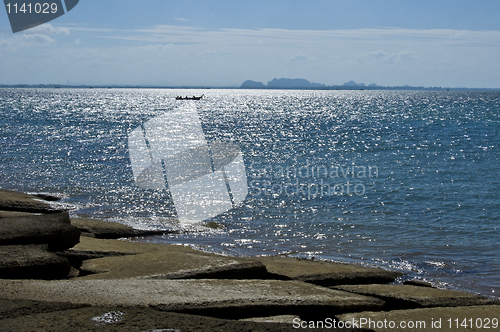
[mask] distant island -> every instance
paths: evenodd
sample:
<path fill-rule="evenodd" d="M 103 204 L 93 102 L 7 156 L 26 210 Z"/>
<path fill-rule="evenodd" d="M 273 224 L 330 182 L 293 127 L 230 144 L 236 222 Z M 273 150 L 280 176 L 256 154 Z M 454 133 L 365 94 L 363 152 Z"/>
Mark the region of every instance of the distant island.
<path fill-rule="evenodd" d="M 295 79 L 285 78 L 279 78 L 281 79 L 274 78 L 273 80 L 268 82 L 267 86 L 261 82 L 257 82 L 250 80 L 245 81 L 241 86 L 241 88 L 266 88 L 289 89 L 324 89 L 328 88 L 324 84 L 312 83 L 305 79 L 301 79 L 299 78 Z"/>
<path fill-rule="evenodd" d="M 312 83 L 305 79 L 298 78 L 294 79 L 286 78 L 281 78 L 279 79 L 275 78 L 266 85 L 260 82 L 249 80 L 243 82 L 240 88 L 245 89 L 307 89 L 330 90 L 421 90 L 446 91 L 450 90 L 457 91 L 473 90 L 471 91 L 488 90 L 500 90 L 493 88 L 457 88 L 412 86 L 407 85 L 399 86 L 380 86 L 374 83 L 367 85 L 363 83 L 357 83 L 352 80 L 341 85 L 326 86 L 326 84 Z"/>

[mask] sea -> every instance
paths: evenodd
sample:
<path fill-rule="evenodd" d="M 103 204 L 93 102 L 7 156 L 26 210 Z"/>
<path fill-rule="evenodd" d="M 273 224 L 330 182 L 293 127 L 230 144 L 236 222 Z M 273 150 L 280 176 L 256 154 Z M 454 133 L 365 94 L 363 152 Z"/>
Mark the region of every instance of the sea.
<path fill-rule="evenodd" d="M 200 89 L 0 88 L 0 188 L 33 193 L 46 193 L 61 197 L 58 205 L 68 209 L 73 218 L 93 218 L 123 223 L 139 229 L 165 229 L 165 235 L 141 238 L 140 241 L 191 246 L 200 250 L 233 256 L 277 255 L 362 264 L 407 273 L 398 282 L 414 278 L 427 281 L 440 288 L 457 289 L 500 299 L 500 92 L 460 91 L 367 91 Z M 133 130 L 150 120 L 184 107 L 187 103 L 195 108 L 207 141 L 229 140 L 238 145 L 243 157 L 248 193 L 241 204 L 200 223 L 187 225 L 180 223 L 169 190 L 145 189 L 136 184 L 131 164 L 128 137 Z M 176 96 L 203 95 L 200 101 L 175 101 Z"/>

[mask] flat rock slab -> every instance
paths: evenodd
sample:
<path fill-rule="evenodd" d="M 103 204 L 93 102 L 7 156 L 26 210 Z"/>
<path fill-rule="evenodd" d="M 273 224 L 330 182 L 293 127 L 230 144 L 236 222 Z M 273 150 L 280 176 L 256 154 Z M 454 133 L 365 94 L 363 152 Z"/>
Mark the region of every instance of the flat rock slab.
<path fill-rule="evenodd" d="M 65 258 L 61 257 L 54 253 L 47 251 L 47 245 L 13 245 L 9 246 L 0 246 L 0 278 L 21 279 L 59 279 L 68 277 L 71 267 L 69 261 Z"/>
<path fill-rule="evenodd" d="M 133 306 L 154 306 L 161 310 L 179 312 L 221 314 L 228 310 L 247 317 L 252 317 L 251 313 L 264 308 L 268 315 L 283 314 L 283 308 L 291 314 L 298 314 L 292 310 L 300 311 L 306 308 L 323 308 L 331 315 L 335 313 L 380 310 L 384 304 L 384 300 L 321 287 L 297 281 L 259 280 L 222 280 L 218 279 L 182 280 L 150 280 L 132 279 L 98 280 L 81 280 L 75 279 L 52 281 L 30 280 L 0 280 L 3 298 L 67 302 L 75 304 L 87 304 L 97 306 L 110 305 Z"/>
<path fill-rule="evenodd" d="M 137 254 L 155 251 L 156 250 L 160 250 L 161 246 L 159 244 L 140 242 L 135 242 L 127 240 L 105 239 L 100 239 L 89 237 L 82 237 L 79 243 L 70 250 L 92 251 L 105 252 L 113 252 L 127 254 Z M 180 246 L 171 250 L 178 250 L 195 251 L 187 247 Z M 163 250 L 167 250 L 170 248 L 174 247 L 169 245 L 165 245 Z"/>
<path fill-rule="evenodd" d="M 390 271 L 378 268 L 374 268 L 351 264 L 340 263 L 320 261 L 313 261 L 305 259 L 286 257 L 271 256 L 269 257 L 260 257 L 258 258 L 266 267 L 269 273 L 280 275 L 294 280 L 298 280 L 324 286 L 355 284 L 389 283 L 393 281 L 404 274 L 396 271 Z"/>
<path fill-rule="evenodd" d="M 296 315 L 279 315 L 277 316 L 260 317 L 256 317 L 241 319 L 240 321 L 261 322 L 275 323 L 279 323 L 293 325 L 294 321 L 301 321 L 300 317 Z"/>
<path fill-rule="evenodd" d="M 51 251 L 58 251 L 67 249 L 72 247 L 79 242 L 80 236 L 80 232 L 76 227 L 69 225 L 69 218 L 67 212 L 36 216 L 26 216 L 0 219 L 0 245 L 14 245 L 37 244 L 48 244 Z"/>
<path fill-rule="evenodd" d="M 385 300 L 388 306 L 397 309 L 413 308 L 432 307 L 448 307 L 467 306 L 493 304 L 497 301 L 484 297 L 464 292 L 408 285 L 346 285 L 334 287 L 336 289 L 342 290 L 364 295 L 377 297 Z"/>
<path fill-rule="evenodd" d="M 9 211 L 14 211 L 36 213 L 47 213 L 60 212 L 59 210 L 53 207 L 42 199 L 36 196 L 13 191 L 4 190 L 0 189 L 0 210 Z"/>
<path fill-rule="evenodd" d="M 65 310 L 84 307 L 85 305 L 67 303 L 38 301 L 24 300 L 15 300 L 1 299 L 0 297 L 0 319 L 21 317 L 34 314 L 41 313 Z"/>
<path fill-rule="evenodd" d="M 201 252 L 184 246 L 164 245 L 136 242 L 97 239 L 82 236 L 81 243 L 68 252 L 76 254 L 80 251 L 88 254 L 89 250 L 97 251 L 101 254 L 113 253 L 113 256 L 87 260 L 82 263 L 81 270 L 88 274 L 80 279 L 115 279 L 137 277 L 163 279 L 171 279 L 222 278 L 226 279 L 245 278 L 259 278 L 267 275 L 266 267 L 261 263 L 250 259 L 229 257 Z"/>
<path fill-rule="evenodd" d="M 47 214 L 31 214 L 33 213 L 21 215 L 14 217 L 17 221 L 32 223 L 42 222 L 57 223 L 61 223 L 69 225 L 71 224 L 71 220 L 67 211 L 61 211 L 63 212 L 58 212 Z"/>
<path fill-rule="evenodd" d="M 407 280 L 403 281 L 403 285 L 410 285 L 424 287 L 428 287 L 435 288 L 432 284 L 432 283 L 427 281 L 416 279 L 410 279 L 412 280 Z"/>
<path fill-rule="evenodd" d="M 22 317 L 0 320 L 0 330 L 4 332 L 33 331 L 50 331 L 57 332 L 80 331 L 115 331 L 120 332 L 124 331 L 145 332 L 184 332 L 188 331 L 211 332 L 287 332 L 293 330 L 292 324 L 252 322 L 229 320 L 160 311 L 149 308 L 129 308 L 108 306 L 106 307 L 91 307 L 52 312 L 34 314 Z M 314 329 L 314 331 L 336 331 L 353 332 L 362 330 L 354 329 L 333 330 L 329 329 Z"/>
<path fill-rule="evenodd" d="M 90 279 L 117 279 L 135 277 L 140 277 L 158 279 L 185 279 L 190 278 L 194 279 L 203 278 L 222 278 L 227 279 L 244 278 L 244 277 L 253 279 L 265 276 L 267 272 L 264 265 L 258 262 L 250 263 L 240 259 L 222 256 L 212 256 L 197 252 L 190 253 L 171 251 L 161 251 L 132 255 L 127 255 L 106 257 L 97 259 L 86 260 L 82 262 L 81 270 L 91 274 L 81 278 Z"/>
<path fill-rule="evenodd" d="M 500 305 L 488 305 L 486 306 L 477 306 L 442 308 L 430 308 L 407 310 L 397 310 L 386 312 L 363 312 L 339 315 L 337 318 L 343 321 L 357 322 L 360 327 L 369 328 L 378 332 L 383 332 L 387 331 L 394 332 L 416 331 L 423 332 L 448 331 L 497 331 L 500 327 Z"/>
<path fill-rule="evenodd" d="M 216 256 L 221 256 L 213 254 L 204 253 L 184 245 L 173 245 L 153 243 L 141 241 L 134 241 L 126 239 L 101 239 L 89 237 L 82 237 L 81 241 L 73 248 L 71 250 L 93 251 L 106 252 L 114 252 L 126 254 L 138 254 L 152 252 L 171 251 L 191 253 L 199 253 Z"/>
<path fill-rule="evenodd" d="M 86 219 L 72 218 L 70 223 L 82 231 L 82 235 L 94 237 L 102 239 L 116 239 L 121 238 L 142 236 L 163 234 L 169 232 L 167 231 L 138 230 L 120 223 L 93 219 Z"/>

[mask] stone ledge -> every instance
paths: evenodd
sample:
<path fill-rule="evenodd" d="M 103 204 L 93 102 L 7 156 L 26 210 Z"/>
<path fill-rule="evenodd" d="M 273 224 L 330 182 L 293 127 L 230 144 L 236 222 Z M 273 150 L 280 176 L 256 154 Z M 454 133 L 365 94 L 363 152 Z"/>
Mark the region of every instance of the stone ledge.
<path fill-rule="evenodd" d="M 188 331 L 195 332 L 233 332 L 237 331 L 246 332 L 288 332 L 294 329 L 291 324 L 260 322 L 253 322 L 229 320 L 176 313 L 158 311 L 151 308 L 140 308 L 112 306 L 98 307 L 72 308 L 62 311 L 53 311 L 42 313 L 35 313 L 21 317 L 5 319 L 0 320 L 0 329 L 5 332 L 32 331 L 44 331 L 63 332 L 74 331 L 77 326 L 79 331 L 108 331 L 112 332 L 133 331 L 184 332 Z M 302 329 L 300 330 L 321 332 L 332 331 L 354 332 L 371 331 L 363 329 L 344 329 L 340 330 L 330 329 Z"/>
<path fill-rule="evenodd" d="M 378 332 L 401 332 L 414 331 L 425 332 L 448 331 L 495 331 L 491 323 L 491 319 L 496 318 L 500 320 L 500 305 L 488 305 L 486 306 L 475 306 L 444 308 L 442 307 L 405 310 L 400 310 L 376 312 L 364 312 L 344 314 L 336 317 L 343 321 L 360 321 L 360 319 L 365 319 L 367 324 L 362 327 L 373 329 Z M 407 324 L 419 324 L 420 328 L 402 328 L 401 323 Z M 384 321 L 389 322 L 395 322 L 396 328 L 384 328 Z M 490 329 L 484 329 L 484 323 L 486 318 L 490 318 Z M 479 328 L 476 324 L 477 319 L 483 324 L 483 328 Z M 461 325 L 465 318 L 467 327 Z M 372 323 L 371 328 L 368 324 L 370 319 Z M 474 326 L 470 327 L 471 319 Z M 448 320 L 451 320 L 451 328 Z M 378 328 L 376 322 L 380 322 Z M 419 322 L 424 322 L 424 326 Z"/>
<path fill-rule="evenodd" d="M 268 273 L 265 266 L 260 262 L 256 261 L 254 262 L 232 263 L 220 266 L 201 268 L 185 271 L 173 272 L 168 274 L 154 275 L 145 278 L 147 279 L 268 279 Z"/>
<path fill-rule="evenodd" d="M 38 214 L 27 212 L 12 211 L 8 211 L 0 210 L 0 219 L 4 218 L 19 217 L 34 216 L 38 215 Z"/>
<path fill-rule="evenodd" d="M 51 251 L 58 251 L 65 250 L 72 247 L 78 243 L 80 238 L 80 231 L 75 227 L 69 225 L 69 217 L 67 212 L 58 213 L 36 216 L 25 216 L 9 218 L 4 218 L 0 219 L 0 245 L 14 245 L 37 244 L 48 244 Z"/>
<path fill-rule="evenodd" d="M 57 254 L 47 251 L 47 245 L 11 245 L 7 246 L 0 246 L 0 274 L 2 278 L 17 279 L 23 278 L 56 279 L 66 278 L 70 272 L 71 267 L 69 262 L 66 258 L 58 256 Z"/>
<path fill-rule="evenodd" d="M 266 278 L 267 272 L 264 265 L 256 260 L 247 258 L 228 257 L 214 254 L 201 252 L 184 246 L 162 245 L 148 243 L 124 241 L 95 239 L 88 237 L 82 237 L 80 243 L 68 252 L 76 254 L 80 251 L 97 251 L 102 254 L 113 253 L 113 256 L 87 260 L 82 261 L 81 269 L 85 275 L 79 279 L 118 279 L 135 277 L 165 279 L 208 278 Z"/>
<path fill-rule="evenodd" d="M 0 189 L 0 210 L 9 211 L 13 211 L 35 213 L 49 213 L 60 212 L 62 211 L 53 207 L 38 196 L 12 191 Z"/>
<path fill-rule="evenodd" d="M 159 231 L 155 230 L 138 230 L 123 224 L 119 223 L 93 219 L 89 219 L 71 218 L 71 224 L 78 228 L 82 233 L 82 235 L 103 239 L 114 239 L 132 237 L 155 235 L 161 235 L 167 233 L 173 233 L 174 231 L 163 230 Z"/>
<path fill-rule="evenodd" d="M 75 304 L 59 302 L 32 301 L 30 300 L 9 300 L 0 298 L 0 319 L 23 317 L 28 315 L 32 315 L 40 313 L 53 312 L 58 312 L 64 310 L 77 308 L 86 307 L 86 305 Z"/>
<path fill-rule="evenodd" d="M 297 313 L 308 307 L 313 312 L 319 309 L 329 314 L 371 310 L 381 310 L 384 304 L 383 300 L 342 291 L 334 290 L 296 281 L 260 280 L 222 280 L 218 279 L 154 280 L 128 279 L 102 280 L 73 280 L 42 281 L 38 280 L 0 280 L 0 287 L 3 291 L 2 297 L 9 299 L 52 300 L 57 293 L 57 301 L 97 306 L 108 305 L 135 306 L 153 306 L 159 310 L 182 312 L 220 314 L 230 312 L 239 312 L 252 317 L 252 312 L 265 308 L 266 313 L 289 311 Z"/>
<path fill-rule="evenodd" d="M 336 289 L 363 295 L 376 297 L 384 300 L 387 304 L 387 308 L 394 309 L 420 308 L 427 307 L 447 307 L 468 306 L 494 304 L 500 302 L 488 298 L 468 293 L 458 291 L 438 289 L 434 288 L 406 285 L 347 285 L 343 286 L 337 286 L 333 288 Z"/>
<path fill-rule="evenodd" d="M 275 256 L 256 258 L 265 265 L 269 273 L 279 275 L 285 276 L 290 279 L 302 281 L 323 286 L 344 285 L 348 284 L 389 283 L 393 281 L 404 274 L 400 272 L 381 269 L 352 264 L 340 263 L 321 261 L 313 261 L 305 259 Z"/>

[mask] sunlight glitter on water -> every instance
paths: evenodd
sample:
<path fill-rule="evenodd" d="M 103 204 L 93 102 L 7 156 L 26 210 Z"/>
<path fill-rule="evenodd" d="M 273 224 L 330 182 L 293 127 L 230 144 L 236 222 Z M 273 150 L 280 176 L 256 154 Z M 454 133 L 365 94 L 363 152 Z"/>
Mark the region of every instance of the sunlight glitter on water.
<path fill-rule="evenodd" d="M 454 92 L 221 90 L 198 91 L 131 89 L 0 89 L 2 158 L 0 162 L 1 188 L 60 194 L 65 197 L 62 202 L 75 207 L 71 215 L 118 221 L 140 228 L 181 229 L 170 194 L 161 190 L 141 189 L 135 185 L 128 153 L 127 137 L 133 129 L 153 118 L 180 106 L 174 96 L 187 94 L 206 95 L 196 106 L 207 141 L 234 139 L 243 152 L 249 192 L 242 206 L 210 219 L 225 227 L 221 230 L 211 230 L 201 226 L 193 233 L 160 237 L 150 240 L 169 243 L 189 243 L 211 251 L 235 255 L 283 254 L 371 264 L 398 269 L 420 276 L 485 294 L 498 293 L 500 265 L 498 257 L 499 173 L 500 93 Z"/>

